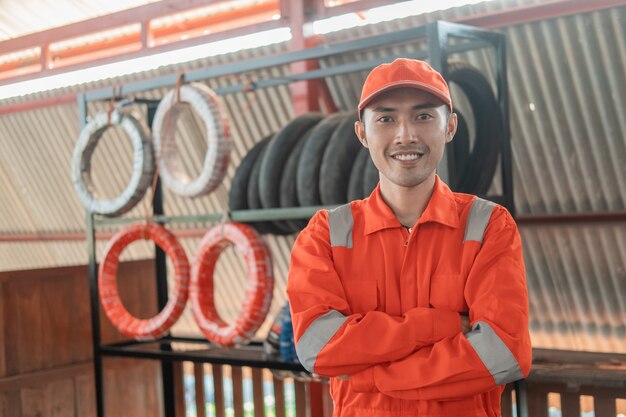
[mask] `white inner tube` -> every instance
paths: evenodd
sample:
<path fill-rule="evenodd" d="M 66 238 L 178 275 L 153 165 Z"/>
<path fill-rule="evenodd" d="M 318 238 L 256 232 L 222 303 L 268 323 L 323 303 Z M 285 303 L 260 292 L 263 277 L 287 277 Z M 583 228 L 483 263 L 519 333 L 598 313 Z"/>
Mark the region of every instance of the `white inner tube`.
<path fill-rule="evenodd" d="M 200 117 L 204 124 L 206 130 L 207 150 L 201 172 L 195 179 L 190 179 L 180 164 L 175 138 L 176 125 L 182 109 L 182 105 L 176 102 L 176 91 L 171 89 L 160 102 L 153 120 L 152 128 L 155 150 L 155 154 L 160 157 L 159 170 L 163 184 L 173 192 L 184 197 L 195 197 L 208 194 L 217 188 L 221 183 L 226 172 L 230 157 L 231 143 L 228 123 L 216 94 L 206 85 L 198 83 L 192 83 L 188 85 L 181 85 L 179 93 L 180 101 L 189 105 Z"/>
<path fill-rule="evenodd" d="M 74 188 L 85 208 L 90 212 L 108 216 L 119 216 L 130 210 L 141 200 L 151 183 L 154 172 L 154 162 L 151 142 L 149 133 L 144 125 L 136 118 L 128 112 L 117 109 L 111 112 L 109 125 L 107 112 L 98 113 L 81 131 L 73 152 L 71 166 L 71 172 Z M 133 149 L 133 161 L 131 178 L 128 184 L 121 194 L 111 199 L 98 199 L 93 189 L 93 184 L 91 178 L 91 159 L 98 143 L 104 132 L 111 124 L 121 127 L 130 138 Z"/>

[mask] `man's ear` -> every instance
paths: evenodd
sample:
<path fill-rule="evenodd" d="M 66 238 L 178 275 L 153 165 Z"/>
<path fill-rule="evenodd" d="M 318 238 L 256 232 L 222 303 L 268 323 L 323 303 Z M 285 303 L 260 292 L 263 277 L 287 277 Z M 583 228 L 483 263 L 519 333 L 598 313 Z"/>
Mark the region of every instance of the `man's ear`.
<path fill-rule="evenodd" d="M 455 113 L 451 113 L 448 118 L 446 129 L 446 143 L 447 143 L 451 142 L 457 130 L 458 125 L 458 121 L 457 114 Z"/>
<path fill-rule="evenodd" d="M 365 148 L 368 148 L 367 140 L 366 138 L 364 125 L 362 121 L 356 121 L 355 124 L 355 132 L 357 136 L 357 137 L 361 143 Z"/>

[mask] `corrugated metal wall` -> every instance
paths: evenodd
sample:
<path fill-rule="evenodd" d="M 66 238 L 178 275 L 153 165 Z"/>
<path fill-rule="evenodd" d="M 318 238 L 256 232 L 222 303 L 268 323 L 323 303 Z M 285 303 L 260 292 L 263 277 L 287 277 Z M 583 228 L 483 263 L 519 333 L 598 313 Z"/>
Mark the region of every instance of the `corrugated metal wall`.
<path fill-rule="evenodd" d="M 626 82 L 626 8 L 618 8 L 503 28 L 509 43 L 509 83 L 516 210 L 521 214 L 563 213 L 626 210 L 626 128 L 624 123 Z M 532 314 L 531 327 L 535 346 L 588 350 L 626 352 L 626 265 L 625 224 L 619 223 L 577 225 L 522 226 Z M 0 191 L 3 197 L 0 207 L 0 232 L 7 233 L 83 231 L 84 212 L 70 185 L 69 168 L 72 149 L 78 133 L 77 106 L 68 105 L 22 113 L 0 116 Z M 245 152 L 259 139 L 283 125 L 292 116 L 289 88 L 280 87 L 249 94 L 238 94 L 225 97 L 236 143 L 225 183 L 211 196 L 188 200 L 165 192 L 166 212 L 173 214 L 220 212 L 227 208 L 227 194 L 233 174 Z M 0 244 L 0 270 L 86 263 L 86 246 L 83 242 Z M 454 19 L 538 1 L 496 1 L 324 35 L 329 43 L 360 37 L 378 35 L 423 24 L 438 19 Z M 107 134 L 94 159 L 94 176 L 100 190 L 111 195 L 122 188 L 130 173 L 127 140 L 119 132 Z M 242 303 L 246 272 L 238 256 L 232 250 L 219 261 L 217 277 L 218 307 L 231 319 Z M 114 81 L 118 84 L 172 72 L 249 59 L 287 50 L 283 44 L 162 69 Z M 197 173 L 206 147 L 198 138 L 201 127 L 190 114 L 179 127 L 183 161 Z M 273 252 L 277 282 L 272 313 L 282 305 L 290 249 L 293 236 L 266 238 Z M 328 80 L 337 103 L 343 109 L 354 108 L 365 73 Z M 390 53 L 402 54 L 422 47 L 417 43 L 338 57 L 322 61 L 326 65 Z M 489 52 L 473 52 L 453 57 L 473 64 L 493 79 L 493 62 Z M 128 259 L 146 256 L 151 251 L 147 244 L 135 244 L 127 255 Z M 256 79 L 288 73 L 288 67 L 248 75 Z M 192 331 L 195 327 L 188 315 L 176 326 L 180 332 Z M 184 239 L 188 255 L 192 257 L 199 239 Z M 142 217 L 147 201 L 128 214 Z M 230 84 L 233 79 L 209 80 L 211 86 Z M 147 93 L 147 97 L 159 98 L 165 90 Z M 107 106 L 103 103 L 89 108 L 92 113 Z M 102 252 L 104 241 L 97 248 Z"/>

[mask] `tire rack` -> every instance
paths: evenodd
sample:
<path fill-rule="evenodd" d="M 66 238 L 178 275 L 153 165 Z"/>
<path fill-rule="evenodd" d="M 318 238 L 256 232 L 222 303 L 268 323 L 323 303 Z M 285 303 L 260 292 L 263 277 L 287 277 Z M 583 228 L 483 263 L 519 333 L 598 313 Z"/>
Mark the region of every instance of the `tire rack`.
<path fill-rule="evenodd" d="M 251 71 L 300 61 L 317 59 L 339 54 L 405 42 L 420 38 L 427 38 L 427 49 L 402 55 L 407 58 L 428 59 L 433 68 L 447 75 L 447 59 L 450 54 L 485 48 L 495 48 L 497 100 L 502 113 L 503 142 L 501 146 L 501 165 L 502 194 L 487 196 L 493 201 L 503 205 L 513 213 L 513 198 L 505 44 L 505 35 L 459 24 L 437 21 L 424 26 L 371 37 L 296 51 L 184 73 L 184 81 L 189 82 Z M 264 359 L 260 343 L 256 342 L 238 349 L 224 349 L 212 346 L 206 339 L 166 336 L 156 341 L 129 341 L 102 345 L 100 331 L 100 304 L 98 288 L 98 267 L 96 257 L 96 227 L 106 225 L 118 225 L 145 220 L 141 218 L 105 218 L 86 212 L 86 223 L 94 366 L 97 417 L 105 417 L 102 360 L 104 356 L 157 360 L 161 361 L 165 417 L 175 417 L 174 380 L 173 361 L 184 361 L 299 371 L 304 369 L 299 365 Z M 259 80 L 251 86 L 241 84 L 215 89 L 216 94 L 223 95 L 254 89 L 265 88 L 293 82 L 322 78 L 368 70 L 398 56 L 390 55 L 383 58 L 340 65 L 276 78 Z M 86 123 L 88 102 L 116 100 L 126 96 L 157 88 L 171 87 L 176 84 L 178 75 L 171 75 L 115 87 L 78 94 L 79 125 L 82 130 Z M 231 220 L 243 222 L 310 218 L 317 210 L 330 207 L 319 206 L 237 211 L 228 213 Z M 154 198 L 153 219 L 157 223 L 220 222 L 223 218 L 223 213 L 181 216 L 164 215 L 160 182 L 158 180 Z M 162 309 L 168 301 L 165 253 L 156 246 L 155 263 L 158 309 Z M 452 170 L 451 152 L 446 152 L 438 173 L 445 181 L 455 174 Z M 518 393 L 517 416 L 527 416 L 524 385 L 516 382 L 515 387 Z M 135 99 L 136 103 L 148 105 L 148 124 L 151 125 L 158 101 Z M 207 349 L 175 350 L 172 343 L 182 344 L 205 345 Z M 467 41 L 454 45 L 448 45 L 449 37 L 459 38 Z"/>

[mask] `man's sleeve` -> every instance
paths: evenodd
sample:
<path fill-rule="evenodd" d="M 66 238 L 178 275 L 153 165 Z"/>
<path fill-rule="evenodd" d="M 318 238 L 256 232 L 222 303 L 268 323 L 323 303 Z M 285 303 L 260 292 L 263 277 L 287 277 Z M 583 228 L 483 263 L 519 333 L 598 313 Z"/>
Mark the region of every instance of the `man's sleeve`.
<path fill-rule="evenodd" d="M 447 400 L 480 393 L 527 376 L 530 370 L 532 353 L 528 328 L 528 298 L 520 238 L 515 224 L 509 213 L 499 205 L 495 209 L 466 284 L 465 297 L 470 309 L 472 331 L 466 335 L 459 334 L 418 350 L 406 358 L 372 367 L 350 376 L 351 387 L 358 392 L 378 391 L 395 398 Z"/>
<path fill-rule="evenodd" d="M 329 237 L 327 211 L 317 213 L 298 237 L 292 251 L 287 290 L 291 310 L 298 357 L 307 370 L 325 376 L 337 376 L 355 373 L 373 365 L 403 358 L 420 347 L 428 345 L 461 332 L 460 317 L 457 312 L 427 308 L 414 308 L 401 317 L 396 317 L 377 311 L 371 311 L 364 314 L 351 314 L 340 278 L 335 271 Z"/>

